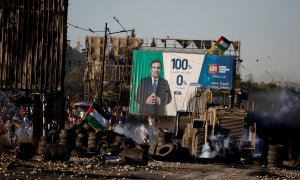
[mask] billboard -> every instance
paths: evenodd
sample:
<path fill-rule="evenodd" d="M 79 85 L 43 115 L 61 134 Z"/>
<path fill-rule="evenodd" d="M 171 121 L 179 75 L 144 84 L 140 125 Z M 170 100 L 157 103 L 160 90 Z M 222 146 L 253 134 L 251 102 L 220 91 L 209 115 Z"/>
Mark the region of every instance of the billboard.
<path fill-rule="evenodd" d="M 235 69 L 235 59 L 231 56 L 225 56 L 201 54 L 170 52 L 150 51 L 136 50 L 133 54 L 132 85 L 130 96 L 130 114 L 149 115 L 155 115 L 176 116 L 177 111 L 186 111 L 195 91 L 195 87 L 212 88 L 229 89 L 233 88 Z"/>

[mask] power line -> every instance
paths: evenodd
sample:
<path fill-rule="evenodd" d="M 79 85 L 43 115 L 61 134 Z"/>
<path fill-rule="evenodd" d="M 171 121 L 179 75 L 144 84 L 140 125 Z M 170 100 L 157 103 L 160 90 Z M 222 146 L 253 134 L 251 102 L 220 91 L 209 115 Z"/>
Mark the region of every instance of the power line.
<path fill-rule="evenodd" d="M 81 30 L 90 32 L 94 33 L 99 32 L 104 32 L 106 31 L 102 31 L 96 30 L 98 31 L 93 30 L 90 28 L 88 28 L 88 29 L 77 26 L 70 23 L 66 23 L 69 25 L 76 28 Z"/>

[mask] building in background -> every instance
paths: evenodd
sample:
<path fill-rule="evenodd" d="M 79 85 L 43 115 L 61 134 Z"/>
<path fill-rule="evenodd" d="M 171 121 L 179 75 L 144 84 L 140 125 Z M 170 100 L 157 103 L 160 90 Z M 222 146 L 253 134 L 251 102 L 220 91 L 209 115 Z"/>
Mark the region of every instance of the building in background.
<path fill-rule="evenodd" d="M 78 67 L 84 70 L 86 62 L 86 53 L 85 49 L 81 49 L 81 45 L 80 42 L 77 42 L 77 46 L 74 48 L 73 49 L 70 45 L 70 40 L 68 40 L 67 43 L 66 57 L 65 64 L 65 73 L 67 73 L 71 71 L 76 67 Z"/>

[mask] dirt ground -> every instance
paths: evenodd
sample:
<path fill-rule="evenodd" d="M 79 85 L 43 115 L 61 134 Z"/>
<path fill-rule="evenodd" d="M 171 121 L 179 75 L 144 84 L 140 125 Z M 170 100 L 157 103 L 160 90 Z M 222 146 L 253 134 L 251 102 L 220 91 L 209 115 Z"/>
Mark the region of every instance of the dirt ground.
<path fill-rule="evenodd" d="M 129 165 L 123 164 L 114 157 L 106 157 L 104 160 L 96 156 L 88 158 L 80 158 L 71 156 L 70 160 L 61 162 L 53 161 L 45 161 L 41 155 L 36 155 L 33 159 L 27 160 L 23 160 L 17 159 L 14 153 L 2 153 L 0 163 L 0 179 L 240 179 L 300 179 L 300 169 L 280 167 L 271 167 L 260 165 L 230 164 L 211 162 L 180 163 L 178 162 L 166 162 L 150 159 L 147 166 Z"/>

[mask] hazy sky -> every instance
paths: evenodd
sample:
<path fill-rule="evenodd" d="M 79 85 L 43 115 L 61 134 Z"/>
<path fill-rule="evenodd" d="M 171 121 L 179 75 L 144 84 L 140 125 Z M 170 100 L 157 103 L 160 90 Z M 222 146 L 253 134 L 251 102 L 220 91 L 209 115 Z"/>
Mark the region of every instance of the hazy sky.
<path fill-rule="evenodd" d="M 165 38 L 168 36 L 175 39 L 208 40 L 208 39 L 217 40 L 220 36 L 224 36 L 230 40 L 241 40 L 241 59 L 245 60 L 241 64 L 245 67 L 241 69 L 242 79 L 246 80 L 249 74 L 253 74 L 254 80 L 258 82 L 262 81 L 269 82 L 273 79 L 278 80 L 294 81 L 300 83 L 300 0 L 69 0 L 68 15 L 68 23 L 72 24 L 85 29 L 90 28 L 97 31 L 103 31 L 106 23 L 111 32 L 116 32 L 122 30 L 122 27 L 113 19 L 114 15 L 126 29 L 135 29 L 136 37 L 147 38 Z M 71 40 L 71 44 L 74 48 L 77 41 L 84 43 L 85 36 L 95 34 L 68 25 L 68 39 Z M 105 34 L 100 32 L 96 34 L 103 36 Z M 118 34 L 121 37 L 126 35 Z"/>

